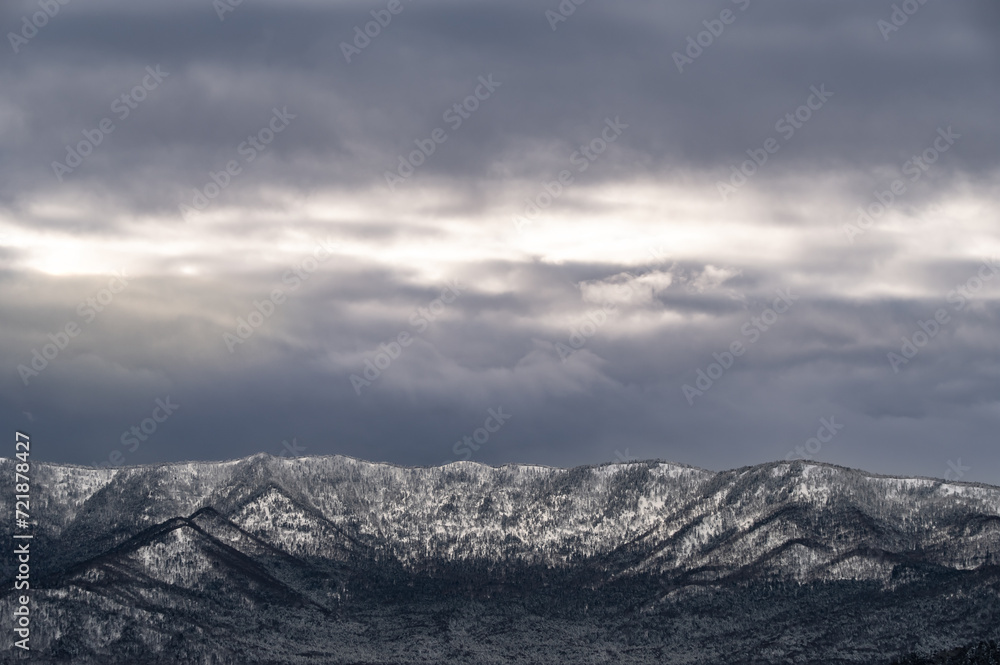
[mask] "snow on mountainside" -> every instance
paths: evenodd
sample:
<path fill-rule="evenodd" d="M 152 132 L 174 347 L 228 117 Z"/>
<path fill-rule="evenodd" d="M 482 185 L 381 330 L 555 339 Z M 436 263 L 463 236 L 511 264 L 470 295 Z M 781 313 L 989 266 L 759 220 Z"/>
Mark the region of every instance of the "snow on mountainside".
<path fill-rule="evenodd" d="M 293 554 L 331 554 L 323 530 L 341 530 L 357 543 L 378 543 L 407 566 L 429 558 L 472 559 L 500 557 L 558 565 L 577 558 L 607 554 L 624 545 L 650 550 L 639 567 L 747 566 L 764 553 L 776 553 L 771 567 L 796 575 L 841 576 L 850 568 L 851 549 L 863 544 L 891 552 L 922 551 L 943 565 L 960 569 L 981 565 L 1000 531 L 1000 488 L 922 479 L 899 479 L 820 464 L 778 463 L 720 473 L 655 461 L 564 469 L 522 465 L 495 467 L 463 461 L 440 467 L 410 468 L 365 462 L 340 456 L 289 459 L 257 455 L 243 460 L 214 463 L 182 463 L 108 470 L 35 463 L 34 503 L 38 529 L 53 539 L 85 533 L 104 547 L 116 544 L 149 526 L 211 506 L 251 533 L 280 542 Z"/>
<path fill-rule="evenodd" d="M 886 477 L 823 464 L 775 463 L 717 473 L 658 461 L 560 469 L 527 465 L 493 467 L 465 461 L 433 468 L 409 468 L 336 456 L 289 459 L 257 455 L 241 460 L 102 469 L 34 463 L 32 493 L 34 528 L 32 571 L 39 621 L 49 623 L 39 640 L 57 662 L 257 662 L 284 663 L 369 662 L 494 662 L 488 627 L 468 623 L 473 614 L 504 616 L 504 647 L 565 651 L 567 635 L 591 634 L 622 662 L 643 662 L 666 649 L 691 651 L 677 662 L 701 663 L 709 652 L 735 663 L 734 653 L 752 654 L 767 639 L 774 654 L 753 662 L 782 662 L 804 644 L 824 651 L 820 662 L 865 662 L 885 641 L 901 652 L 925 641 L 929 648 L 948 649 L 1000 630 L 1000 487 Z M 771 614 L 772 631 L 733 629 L 745 617 Z M 426 632 L 437 646 L 416 657 L 411 643 Z M 375 626 L 386 634 L 377 647 L 363 647 Z M 576 645 L 573 662 L 584 662 L 585 646 Z M 808 599 L 802 610 L 811 622 L 788 612 Z M 9 610 L 9 591 L 0 597 L 0 612 Z M 12 475 L 11 460 L 0 460 L 0 468 Z M 12 495 L 1 495 L 0 502 L 9 511 Z M 871 614 L 858 628 L 857 616 Z M 467 636 L 485 630 L 478 641 Z"/>

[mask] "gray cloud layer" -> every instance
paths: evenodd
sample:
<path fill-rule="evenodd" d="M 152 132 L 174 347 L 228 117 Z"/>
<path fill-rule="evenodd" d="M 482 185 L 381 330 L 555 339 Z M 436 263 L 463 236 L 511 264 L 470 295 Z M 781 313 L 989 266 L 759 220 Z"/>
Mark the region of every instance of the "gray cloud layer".
<path fill-rule="evenodd" d="M 310 454 L 337 453 L 402 463 L 435 464 L 470 454 L 453 449 L 499 406 L 514 416 L 470 455 L 483 462 L 526 461 L 565 465 L 637 456 L 723 468 L 787 457 L 832 416 L 845 426 L 809 456 L 893 474 L 910 473 L 997 482 L 1000 468 L 992 451 L 1000 410 L 996 278 L 975 282 L 983 260 L 1000 254 L 997 229 L 999 10 L 983 2 L 928 2 L 885 39 L 894 3 L 717 2 L 673 7 L 648 2 L 584 3 L 553 30 L 546 14 L 557 2 L 409 2 L 348 64 L 341 45 L 390 3 L 244 2 L 220 19 L 209 0 L 135 4 L 70 1 L 14 53 L 8 36 L 0 68 L 0 306 L 2 310 L 0 417 L 42 440 L 40 458 L 81 463 L 105 461 L 117 449 L 124 463 L 278 453 L 293 439 Z M 27 385 L 17 369 L 73 322 L 80 330 Z M 114 127 L 79 165 L 58 179 L 52 168 L 107 117 Z M 245 342 L 224 338 L 277 288 L 285 298 Z M 726 10 L 734 20 L 679 72 L 675 55 Z M 167 395 L 181 406 L 132 450 L 122 442 Z M 746 349 L 702 396 L 684 393 L 736 340 Z M 905 365 L 888 360 L 942 308 L 949 319 Z M 778 148 L 723 200 L 718 185 L 771 138 Z M 412 339 L 369 386 L 354 380 L 400 332 Z M 419 146 L 435 149 L 393 192 L 384 176 Z M 38 2 L 10 2 L 0 10 L 0 28 L 17 33 Z M 902 188 L 869 228 L 858 228 L 856 209 L 890 195 L 895 180 Z M 750 322 L 771 306 L 781 288 L 800 298 L 772 325 Z M 129 283 L 99 312 L 89 304 L 122 268 Z M 809 102 L 814 88 L 833 93 L 805 122 L 783 119 Z M 178 207 L 213 191 L 212 173 L 222 186 L 203 211 L 184 217 Z M 582 148 L 603 134 L 610 145 L 591 161 Z M 452 302 L 435 302 L 455 279 L 460 285 Z M 317 241 L 330 249 L 311 263 Z"/>

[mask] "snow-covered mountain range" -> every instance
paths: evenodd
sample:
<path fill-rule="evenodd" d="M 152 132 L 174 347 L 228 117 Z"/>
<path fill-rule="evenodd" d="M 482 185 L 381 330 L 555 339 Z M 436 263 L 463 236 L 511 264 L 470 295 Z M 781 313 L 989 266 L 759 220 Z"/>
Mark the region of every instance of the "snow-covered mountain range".
<path fill-rule="evenodd" d="M 408 468 L 341 457 L 280 458 L 257 455 L 241 460 L 102 469 L 34 463 L 32 471 L 32 585 L 34 662 L 127 663 L 682 662 L 686 663 L 883 662 L 904 651 L 937 651 L 1000 636 L 1000 487 L 880 476 L 828 465 L 786 461 L 718 473 L 664 462 L 641 462 L 563 469 L 525 465 L 493 467 L 465 461 L 434 468 Z M 13 609 L 12 571 L 0 602 L 7 617 Z M 13 478 L 13 461 L 0 460 L 3 473 Z"/>

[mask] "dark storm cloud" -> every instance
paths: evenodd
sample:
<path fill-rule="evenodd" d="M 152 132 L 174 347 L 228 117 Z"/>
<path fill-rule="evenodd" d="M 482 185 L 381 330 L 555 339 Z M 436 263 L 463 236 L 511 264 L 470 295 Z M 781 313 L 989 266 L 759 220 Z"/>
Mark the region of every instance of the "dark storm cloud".
<path fill-rule="evenodd" d="M 735 340 L 748 341 L 739 328 L 772 298 L 764 291 L 743 306 L 690 293 L 672 284 L 652 303 L 623 309 L 580 350 L 562 362 L 555 344 L 569 345 L 569 326 L 545 325 L 539 313 L 561 305 L 573 282 L 546 267 L 526 279 L 538 286 L 518 298 L 467 292 L 361 395 L 354 393 L 347 375 L 364 373 L 364 360 L 376 356 L 379 343 L 410 329 L 408 315 L 438 295 L 369 272 L 362 281 L 344 285 L 342 275 L 324 274 L 287 301 L 273 318 L 233 354 L 226 353 L 221 335 L 270 282 L 216 285 L 219 303 L 185 292 L 205 284 L 169 290 L 142 280 L 76 341 L 65 358 L 60 357 L 27 388 L 8 382 L 5 391 L 13 408 L 37 414 L 31 427 L 53 441 L 73 442 L 60 456 L 78 462 L 100 461 L 122 446 L 118 438 L 151 409 L 155 398 L 171 397 L 182 408 L 132 461 L 234 454 L 245 449 L 280 451 L 280 441 L 295 437 L 313 453 L 339 453 L 416 463 L 437 463 L 457 458 L 451 447 L 487 408 L 503 407 L 515 417 L 478 460 L 498 462 L 517 458 L 557 464 L 611 458 L 628 447 L 631 455 L 682 457 L 707 466 L 722 458 L 733 464 L 784 456 L 797 440 L 794 422 L 806 440 L 812 420 L 836 415 L 849 424 L 834 457 L 857 464 L 915 472 L 934 471 L 901 458 L 900 447 L 880 440 L 886 420 L 962 420 L 964 429 L 989 418 L 988 405 L 996 403 L 995 365 L 981 365 L 996 343 L 986 334 L 963 339 L 952 326 L 898 376 L 893 374 L 885 355 L 942 303 L 873 303 L 859 308 L 837 303 L 802 303 L 762 337 L 721 381 L 690 407 L 680 389 Z M 674 311 L 711 313 L 710 323 L 681 325 L 667 334 L 630 332 L 630 317 Z M 5 365 L 21 362 L 62 320 L 53 312 L 35 329 L 16 336 L 17 357 L 4 357 Z M 997 311 L 992 307 L 970 316 L 962 334 L 995 328 Z M 985 460 L 991 438 L 971 430 L 960 448 Z M 908 435 L 907 445 L 934 445 L 935 430 Z M 577 305 L 569 318 L 582 322 L 590 307 Z M 226 312 L 206 321 L 205 306 Z M 35 297 L 46 292 L 44 284 L 31 284 Z M 184 305 L 194 300 L 204 309 L 199 313 Z M 493 268 L 506 277 L 511 266 Z M 71 300 L 52 308 L 65 312 Z"/>
<path fill-rule="evenodd" d="M 886 39 L 877 22 L 891 19 L 892 2 L 585 3 L 553 30 L 547 15 L 559 2 L 409 2 L 348 64 L 342 47 L 386 2 L 244 2 L 220 18 L 209 0 L 131 4 L 70 0 L 33 38 L 0 58 L 0 252 L 6 267 L 0 278 L 3 417 L 52 442 L 49 458 L 84 463 L 106 460 L 122 434 L 168 395 L 183 406 L 126 463 L 280 451 L 292 436 L 309 451 L 429 465 L 457 458 L 452 446 L 501 405 L 514 418 L 472 458 L 484 462 L 529 461 L 562 464 L 657 456 L 719 469 L 783 457 L 832 415 L 846 424 L 821 459 L 882 471 L 942 475 L 959 455 L 987 482 L 1000 471 L 988 446 L 997 421 L 996 281 L 982 286 L 964 312 L 953 311 L 947 294 L 975 275 L 981 255 L 995 254 L 999 13 L 984 3 L 928 2 Z M 788 287 L 802 299 L 691 406 L 681 390 L 736 340 L 748 341 L 740 327 Z M 27 387 L 17 371 L 108 282 L 104 273 L 126 266 L 133 280 Z M 509 222 L 615 118 L 628 129 L 520 235 Z M 886 357 L 942 306 L 955 317 L 914 359 L 894 373 Z M 288 297 L 252 336 L 230 353 L 223 339 L 276 287 Z M 724 204 L 716 186 L 771 137 L 781 148 Z M 899 177 L 907 184 L 888 214 L 856 238 L 842 229 Z M 633 290 L 582 347 L 563 360 L 570 337 L 623 283 Z M 448 138 L 393 192 L 384 175 L 440 127 Z M 58 179 L 51 166 L 108 117 L 116 126 L 81 164 Z M 403 331 L 416 340 L 360 392 L 350 380 Z M 283 278 L 324 237 L 339 245 L 294 293 Z M 675 56 L 727 8 L 736 18 L 679 73 Z M 905 172 L 947 127 L 962 137 L 912 181 Z M 443 115 L 491 76 L 499 85 L 455 128 Z M 16 32 L 38 2 L 13 2 L 0 7 L 0 29 Z M 247 141 L 269 127 L 276 110 L 290 122 L 249 161 Z M 179 211 L 214 180 L 227 182 L 202 212 L 186 218 Z M 807 103 L 818 89 L 833 93 L 804 123 L 778 122 Z M 456 279 L 465 286 L 434 320 L 421 313 Z M 141 101 L 115 102 L 146 82 Z M 665 244 L 660 259 L 634 247 Z M 153 87 L 148 68 L 167 73 Z M 233 161 L 240 173 L 220 176 Z"/>
<path fill-rule="evenodd" d="M 731 2 L 669 10 L 638 3 L 635 7 L 583 6 L 553 33 L 539 3 L 411 4 L 349 65 L 339 48 L 369 17 L 370 4 L 243 3 L 220 23 L 207 1 L 122 11 L 118 3 L 67 6 L 18 54 L 5 54 L 4 88 L 18 91 L 7 102 L 20 125 L 5 167 L 8 202 L 34 190 L 57 188 L 50 162 L 65 158 L 65 146 L 107 116 L 118 123 L 115 132 L 68 181 L 122 195 L 141 208 L 157 202 L 166 208 L 232 157 L 240 141 L 263 126 L 275 104 L 298 114 L 294 128 L 269 148 L 269 159 L 233 185 L 242 197 L 265 182 L 298 189 L 380 183 L 399 155 L 442 124 L 442 112 L 471 93 L 479 75 L 493 73 L 503 85 L 419 173 L 447 175 L 459 186 L 469 176 L 489 179 L 493 162 L 502 161 L 512 175 L 542 176 L 593 134 L 606 116 L 621 116 L 631 127 L 624 139 L 632 163 L 644 158 L 648 168 L 725 168 L 773 134 L 775 122 L 805 102 L 812 85 L 826 85 L 835 95 L 775 160 L 777 170 L 836 164 L 858 169 L 901 162 L 925 144 L 939 126 L 951 125 L 971 139 L 947 168 L 993 169 L 998 152 L 991 114 L 996 105 L 995 22 L 968 5 L 927 5 L 886 42 L 875 24 L 892 10 L 869 3 L 840 3 L 835 6 L 754 3 L 681 75 L 671 57 Z M 117 121 L 110 103 L 141 81 L 146 66 L 158 64 L 171 75 L 130 117 Z M 13 26 L 35 3 L 14 3 L 0 15 L 0 23 Z"/>

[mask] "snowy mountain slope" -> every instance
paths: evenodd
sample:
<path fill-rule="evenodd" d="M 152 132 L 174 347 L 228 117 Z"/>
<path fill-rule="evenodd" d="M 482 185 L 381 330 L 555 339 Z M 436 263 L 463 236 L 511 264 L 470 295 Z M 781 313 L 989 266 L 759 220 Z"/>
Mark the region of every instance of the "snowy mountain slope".
<path fill-rule="evenodd" d="M 820 662 L 871 662 L 874 654 L 893 655 L 916 647 L 953 648 L 1000 631 L 1000 488 L 922 479 L 889 478 L 828 465 L 777 463 L 717 473 L 657 461 L 563 469 L 518 465 L 495 468 L 467 462 L 432 468 L 407 468 L 338 457 L 288 459 L 257 455 L 243 460 L 102 470 L 35 463 L 33 573 L 41 652 L 79 662 L 376 662 L 509 662 L 518 649 L 542 649 L 539 662 L 560 662 L 560 652 L 581 660 L 599 652 L 626 662 L 646 662 L 669 648 L 689 654 L 669 662 L 705 662 L 711 652 L 732 662 L 784 662 L 795 653 L 821 653 Z M 785 627 L 764 645 L 759 634 L 731 615 L 736 607 Z M 492 621 L 507 657 L 497 661 L 492 635 L 466 623 L 470 614 Z M 674 643 L 684 635 L 705 637 L 701 651 Z M 167 647 L 187 653 L 187 661 L 170 661 Z M 9 591 L 0 600 L 5 612 L 12 601 Z M 364 634 L 378 647 L 361 647 Z M 554 634 L 570 636 L 553 646 Z"/>

